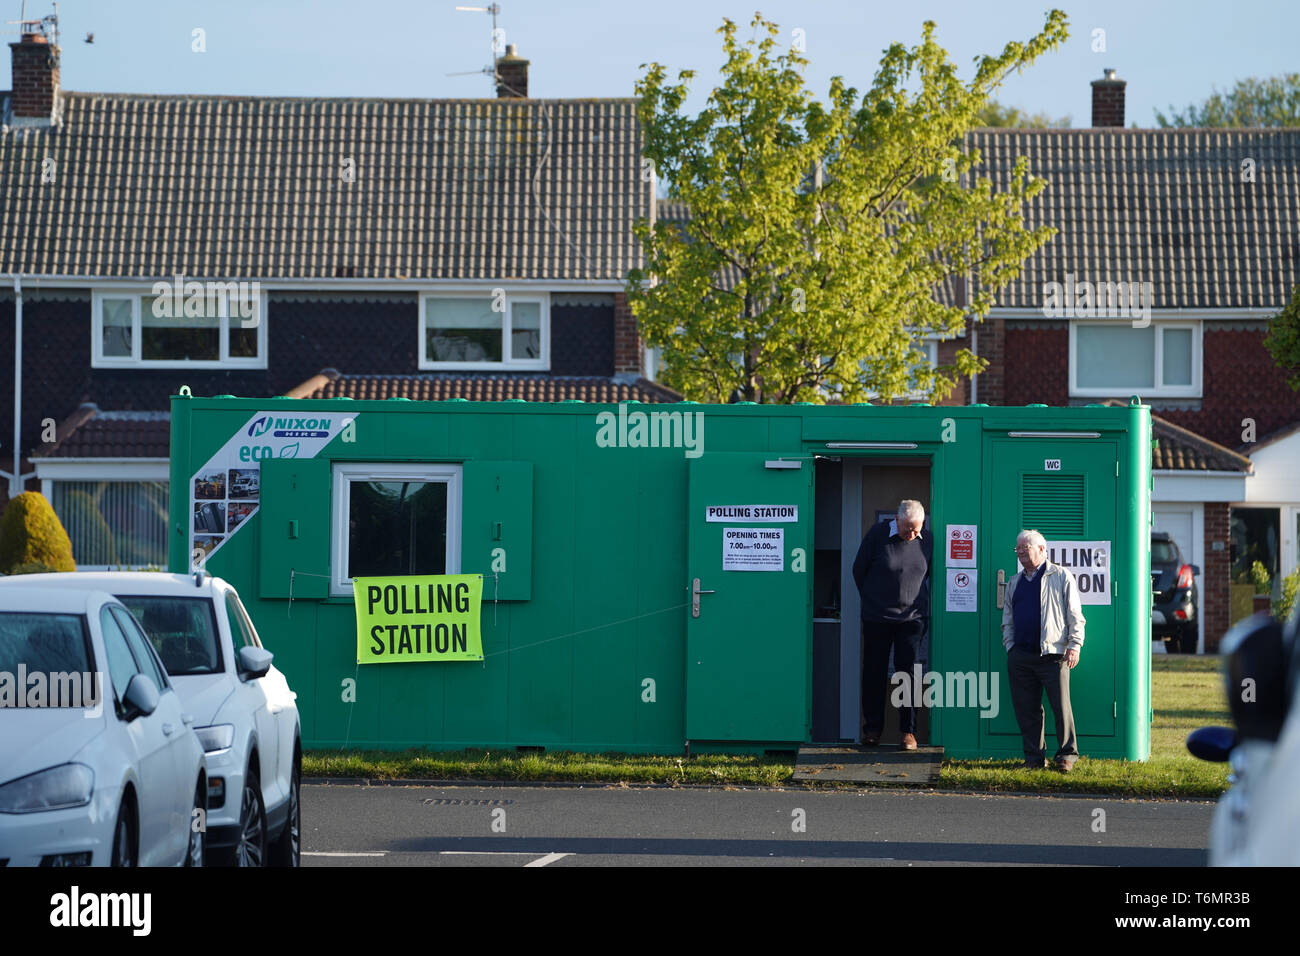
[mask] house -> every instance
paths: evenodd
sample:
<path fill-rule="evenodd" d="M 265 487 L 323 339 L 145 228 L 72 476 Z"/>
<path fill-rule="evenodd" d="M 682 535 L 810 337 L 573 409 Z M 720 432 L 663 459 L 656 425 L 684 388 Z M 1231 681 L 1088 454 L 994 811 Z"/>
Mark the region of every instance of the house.
<path fill-rule="evenodd" d="M 973 172 L 1005 192 L 1018 157 L 1027 157 L 1031 174 L 1047 179 L 1049 186 L 1025 207 L 1026 227 L 1053 226 L 1058 234 L 1026 261 L 1021 276 L 1001 290 L 989 315 L 956 338 L 923 337 L 917 344 L 932 364 L 950 364 L 957 349 L 968 348 L 989 362 L 983 374 L 960 380 L 941 405 L 1082 405 L 1141 397 L 1153 410 L 1154 529 L 1171 532 L 1188 562 L 1200 567 L 1200 647 L 1212 651 L 1229 624 L 1249 608 L 1249 585 L 1237 583 L 1255 559 L 1264 561 L 1276 583 L 1300 564 L 1300 439 L 1300 400 L 1264 345 L 1269 319 L 1287 303 L 1300 280 L 1300 129 L 1124 129 L 1125 81 L 1109 70 L 1094 82 L 1091 129 L 981 129 L 970 132 L 964 146 L 981 154 Z M 960 306 L 976 276 L 954 276 L 941 293 Z M 678 201 L 660 200 L 658 218 L 683 222 L 690 214 Z"/>
<path fill-rule="evenodd" d="M 1058 234 L 1026 262 L 1021 278 L 1001 290 L 996 308 L 968 336 L 940 348 L 971 347 L 990 362 L 986 372 L 962 384 L 951 401 L 959 403 L 1078 405 L 1139 396 L 1153 408 L 1154 528 L 1172 533 L 1187 561 L 1200 567 L 1201 647 L 1209 651 L 1243 608 L 1231 611 L 1235 582 L 1259 558 L 1278 579 L 1297 568 L 1300 522 L 1300 401 L 1264 344 L 1270 318 L 1287 303 L 1300 280 L 1300 129 L 1124 129 L 1124 82 L 1110 70 L 1094 84 L 1091 129 L 981 129 L 969 134 L 966 147 L 982 154 L 978 173 L 1005 187 L 1017 157 L 1028 157 L 1030 173 L 1048 179 L 1048 187 L 1026 207 L 1027 226 L 1054 225 Z"/>
<path fill-rule="evenodd" d="M 8 496 L 39 485 L 68 527 L 80 567 L 165 564 L 168 397 L 186 386 L 196 395 L 280 396 L 314 394 L 675 401 L 681 396 L 645 379 L 645 356 L 623 293 L 625 274 L 640 261 L 633 222 L 654 215 L 654 182 L 643 180 L 634 99 L 529 99 L 529 63 L 512 46 L 500 60 L 497 99 L 342 99 L 78 93 L 60 87 L 60 50 L 47 23 L 33 22 L 11 44 L 13 88 L 0 98 L 0 356 L 15 363 L 13 388 L 0 388 L 0 462 Z"/>

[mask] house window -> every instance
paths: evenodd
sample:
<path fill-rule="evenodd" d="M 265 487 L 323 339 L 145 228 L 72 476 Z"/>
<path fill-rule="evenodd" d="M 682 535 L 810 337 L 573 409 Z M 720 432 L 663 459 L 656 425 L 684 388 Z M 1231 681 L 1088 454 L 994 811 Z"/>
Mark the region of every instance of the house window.
<path fill-rule="evenodd" d="M 1154 323 L 1144 328 L 1134 328 L 1129 322 L 1072 322 L 1070 330 L 1070 393 L 1082 397 L 1112 397 L 1134 392 L 1155 397 L 1199 397 L 1201 393 L 1201 323 Z"/>
<path fill-rule="evenodd" d="M 333 594 L 350 595 L 354 577 L 460 573 L 461 465 L 374 464 L 340 463 L 333 466 Z"/>
<path fill-rule="evenodd" d="M 266 368 L 266 298 L 258 293 L 241 294 L 235 283 L 206 283 L 204 294 L 189 298 L 136 291 L 96 290 L 92 297 L 92 365 L 96 367 L 160 367 L 220 368 L 231 367 Z"/>
<path fill-rule="evenodd" d="M 487 368 L 544 370 L 549 368 L 549 302 L 546 294 L 463 293 L 422 294 L 419 308 L 420 364 L 421 369 L 481 370 Z"/>
<path fill-rule="evenodd" d="M 895 400 L 930 402 L 931 398 L 930 394 L 919 386 L 917 373 L 927 368 L 932 370 L 938 367 L 938 336 L 932 334 L 912 338 L 913 360 L 909 366 L 908 391 L 902 395 L 894 396 Z M 866 398 L 870 401 L 880 400 L 879 392 L 869 391 Z M 864 359 L 858 363 L 865 372 L 870 368 L 871 359 Z"/>
<path fill-rule="evenodd" d="M 125 480 L 121 481 L 101 481 L 55 480 L 50 482 L 50 500 L 71 541 L 74 559 L 79 569 L 166 568 L 167 562 L 168 485 L 166 481 Z"/>

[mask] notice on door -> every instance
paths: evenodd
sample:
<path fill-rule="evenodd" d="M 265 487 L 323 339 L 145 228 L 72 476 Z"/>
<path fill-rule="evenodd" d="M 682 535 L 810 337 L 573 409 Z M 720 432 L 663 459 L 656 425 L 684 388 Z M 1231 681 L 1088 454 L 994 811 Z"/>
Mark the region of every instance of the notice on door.
<path fill-rule="evenodd" d="M 706 522 L 798 522 L 798 505 L 736 505 L 734 506 L 706 506 Z"/>
<path fill-rule="evenodd" d="M 947 577 L 946 610 L 950 612 L 977 612 L 977 570 L 946 570 Z"/>
<path fill-rule="evenodd" d="M 783 528 L 739 528 L 729 527 L 723 529 L 723 571 L 784 571 L 784 555 Z"/>
<path fill-rule="evenodd" d="M 977 526 L 966 524 L 948 524 L 947 529 L 947 539 L 946 568 L 976 568 L 976 560 Z"/>
<path fill-rule="evenodd" d="M 1048 540 L 1047 545 L 1047 559 L 1068 569 L 1074 574 L 1081 604 L 1108 605 L 1112 603 L 1110 570 L 1111 560 L 1111 541 L 1070 541 Z"/>

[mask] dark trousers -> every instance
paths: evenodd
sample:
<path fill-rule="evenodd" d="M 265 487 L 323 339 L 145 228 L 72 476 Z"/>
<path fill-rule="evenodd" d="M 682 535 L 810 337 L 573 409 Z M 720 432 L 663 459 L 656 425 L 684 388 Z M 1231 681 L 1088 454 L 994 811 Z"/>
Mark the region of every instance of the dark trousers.
<path fill-rule="evenodd" d="M 1059 747 L 1055 758 L 1078 756 L 1076 734 L 1069 694 L 1069 668 L 1063 655 L 1041 655 L 1036 648 L 1013 645 L 1007 659 L 1008 675 L 1014 710 L 1022 735 L 1025 760 L 1033 764 L 1043 764 L 1045 759 L 1044 714 L 1041 697 L 1045 689 L 1054 716 Z"/>
<path fill-rule="evenodd" d="M 908 673 L 909 685 L 914 677 L 913 664 L 922 660 L 923 643 L 927 630 L 925 618 L 902 622 L 863 622 L 864 652 L 862 679 L 862 699 L 864 735 L 879 735 L 884 727 L 885 704 L 890 691 L 888 667 L 891 647 L 894 654 L 894 670 Z M 917 714 L 915 708 L 906 705 L 899 708 L 900 734 L 915 734 L 917 729 Z M 906 699 L 910 702 L 913 696 L 909 693 Z"/>

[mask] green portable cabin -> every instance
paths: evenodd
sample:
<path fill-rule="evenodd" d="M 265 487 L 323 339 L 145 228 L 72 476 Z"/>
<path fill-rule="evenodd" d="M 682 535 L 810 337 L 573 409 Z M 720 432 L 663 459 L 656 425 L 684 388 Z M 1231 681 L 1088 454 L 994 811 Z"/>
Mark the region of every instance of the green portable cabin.
<path fill-rule="evenodd" d="M 859 739 L 861 638 L 851 566 L 866 528 L 891 516 L 901 498 L 921 500 L 935 541 L 928 664 L 911 693 L 924 705 L 922 739 L 962 758 L 1021 756 L 1001 642 L 1002 588 L 1016 570 L 1015 538 L 1023 527 L 1043 532 L 1051 559 L 1073 569 L 1084 601 L 1087 638 L 1070 686 L 1081 754 L 1142 760 L 1150 753 L 1150 414 L 1147 406 L 987 407 L 527 403 L 201 398 L 184 395 L 172 399 L 170 566 L 176 572 L 203 566 L 237 587 L 266 645 L 298 695 L 305 747 L 462 749 L 472 747 L 659 753 L 752 752 Z M 349 567 L 356 573 L 482 574 L 482 659 L 360 663 Z"/>

